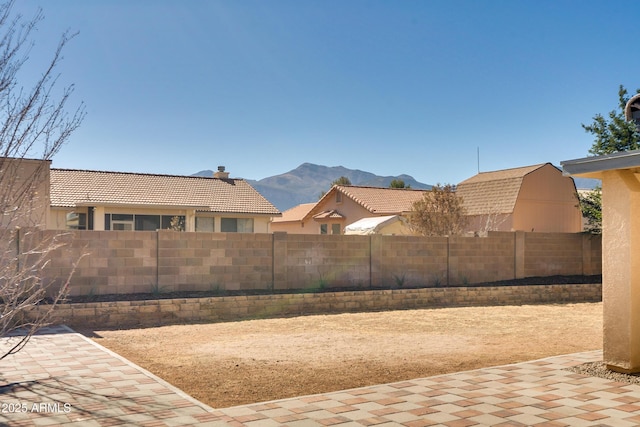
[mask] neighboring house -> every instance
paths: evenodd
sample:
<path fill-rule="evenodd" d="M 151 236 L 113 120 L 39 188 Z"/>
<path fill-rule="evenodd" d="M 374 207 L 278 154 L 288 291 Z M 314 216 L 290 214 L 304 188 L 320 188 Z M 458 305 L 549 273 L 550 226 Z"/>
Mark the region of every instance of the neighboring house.
<path fill-rule="evenodd" d="M 301 205 L 284 213 L 282 218 L 274 220 L 272 231 L 285 231 L 291 233 L 320 234 L 343 234 L 346 226 L 364 218 L 368 218 L 395 215 L 407 216 L 412 209 L 413 203 L 423 197 L 425 190 L 402 189 L 339 185 L 334 185 L 317 203 Z"/>
<path fill-rule="evenodd" d="M 273 218 L 271 225 L 271 232 L 286 232 L 292 234 L 310 234 L 304 227 L 302 220 L 307 214 L 317 203 L 305 203 L 293 207 L 283 212 L 282 211 L 282 216 Z"/>
<path fill-rule="evenodd" d="M 546 163 L 524 167 L 480 173 L 458 184 L 456 194 L 463 199 L 463 203 L 470 220 L 466 230 L 472 232 L 497 231 L 582 232 L 582 217 L 578 204 L 576 189 L 573 179 L 563 176 L 561 171 L 550 163 Z"/>
<path fill-rule="evenodd" d="M 212 177 L 177 176 L 169 175 L 63 169 L 51 168 L 50 173 L 50 211 L 47 224 L 49 229 L 128 230 L 142 230 L 175 229 L 188 231 L 270 233 L 269 225 L 272 217 L 279 216 L 280 212 L 250 185 L 245 180 L 229 178 L 222 166 Z"/>

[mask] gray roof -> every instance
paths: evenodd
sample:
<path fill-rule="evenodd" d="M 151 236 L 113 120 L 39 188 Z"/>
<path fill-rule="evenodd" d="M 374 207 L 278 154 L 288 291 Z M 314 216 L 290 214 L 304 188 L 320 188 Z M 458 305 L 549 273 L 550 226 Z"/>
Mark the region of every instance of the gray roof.
<path fill-rule="evenodd" d="M 574 175 L 597 176 L 600 171 L 635 168 L 640 167 L 640 150 L 631 150 L 633 151 L 620 152 L 606 155 L 586 157 L 572 160 L 562 161 L 563 175 Z"/>

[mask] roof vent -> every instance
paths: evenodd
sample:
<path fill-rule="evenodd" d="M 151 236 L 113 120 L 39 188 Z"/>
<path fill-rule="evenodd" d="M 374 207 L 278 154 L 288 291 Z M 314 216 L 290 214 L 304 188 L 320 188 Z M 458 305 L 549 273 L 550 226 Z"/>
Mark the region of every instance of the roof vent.
<path fill-rule="evenodd" d="M 225 172 L 225 166 L 218 166 L 218 171 L 213 174 L 214 178 L 228 179 L 229 177 L 229 173 L 227 172 Z"/>

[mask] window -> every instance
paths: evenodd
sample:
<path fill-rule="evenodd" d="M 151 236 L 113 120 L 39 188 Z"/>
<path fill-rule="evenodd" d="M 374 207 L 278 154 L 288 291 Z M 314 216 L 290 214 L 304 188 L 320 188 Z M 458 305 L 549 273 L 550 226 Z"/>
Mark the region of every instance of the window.
<path fill-rule="evenodd" d="M 135 230 L 148 231 L 154 231 L 160 229 L 160 216 L 156 215 L 135 215 Z"/>
<path fill-rule="evenodd" d="M 330 230 L 331 234 L 336 235 L 337 235 L 341 234 L 341 225 L 338 223 L 333 223 L 335 224 L 331 224 L 329 228 L 329 224 L 320 224 L 320 234 L 329 234 L 329 230 Z"/>
<path fill-rule="evenodd" d="M 195 221 L 196 232 L 214 232 L 214 218 L 212 217 L 197 217 L 196 216 Z"/>
<path fill-rule="evenodd" d="M 81 213 L 71 212 L 66 214 L 66 228 L 68 229 L 83 230 L 87 230 L 87 213 Z"/>
<path fill-rule="evenodd" d="M 332 227 L 332 234 L 337 235 L 337 234 L 341 234 L 341 228 L 340 224 L 332 224 L 331 229 Z"/>
<path fill-rule="evenodd" d="M 129 222 L 117 221 L 113 221 L 111 225 L 112 229 L 116 231 L 133 231 L 133 224 Z"/>
<path fill-rule="evenodd" d="M 253 218 L 221 218 L 221 232 L 229 232 L 252 233 L 253 231 Z"/>
<path fill-rule="evenodd" d="M 155 231 L 159 229 L 174 229 L 181 231 L 185 231 L 185 216 L 177 215 L 162 215 L 118 214 L 105 214 L 105 230 L 140 231 Z"/>
<path fill-rule="evenodd" d="M 110 224 L 110 229 L 118 231 L 130 231 L 134 230 L 133 215 L 127 214 L 106 214 L 105 219 L 105 228 L 108 229 L 106 224 Z M 106 220 L 107 216 L 111 218 L 108 223 Z"/>
<path fill-rule="evenodd" d="M 337 191 L 335 196 L 336 202 L 337 203 L 342 203 L 342 193 L 339 191 Z"/>

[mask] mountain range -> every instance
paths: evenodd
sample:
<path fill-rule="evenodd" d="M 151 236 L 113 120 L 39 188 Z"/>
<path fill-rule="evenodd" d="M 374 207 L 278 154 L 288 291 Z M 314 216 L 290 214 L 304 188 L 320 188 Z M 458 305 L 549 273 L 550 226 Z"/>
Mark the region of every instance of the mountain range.
<path fill-rule="evenodd" d="M 252 186 L 281 211 L 286 210 L 299 204 L 316 202 L 322 194 L 331 188 L 331 183 L 337 179 L 344 176 L 354 185 L 378 187 L 389 187 L 392 180 L 403 180 L 405 185 L 415 189 L 430 189 L 431 185 L 418 182 L 413 177 L 404 174 L 396 176 L 381 176 L 365 171 L 350 169 L 341 166 L 331 167 L 307 163 L 303 164 L 288 172 L 278 175 L 268 177 L 258 180 L 246 179 Z M 210 177 L 214 172 L 210 170 L 203 170 L 192 175 L 196 176 L 205 176 Z"/>
<path fill-rule="evenodd" d="M 289 172 L 256 180 L 246 179 L 252 186 L 281 211 L 284 211 L 301 203 L 310 203 L 318 201 L 322 194 L 331 188 L 331 183 L 337 179 L 344 176 L 354 185 L 388 188 L 393 179 L 404 181 L 405 185 L 415 189 L 431 189 L 431 185 L 418 182 L 411 176 L 404 174 L 396 176 L 381 176 L 365 171 L 350 169 L 340 166 L 330 167 L 308 163 L 304 163 Z M 591 189 L 600 184 L 599 180 L 583 178 L 574 178 L 577 189 Z M 192 175 L 210 177 L 215 173 L 211 170 L 203 170 Z"/>

